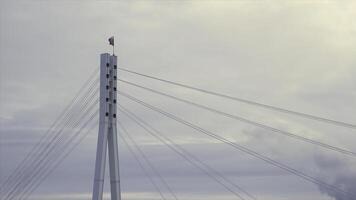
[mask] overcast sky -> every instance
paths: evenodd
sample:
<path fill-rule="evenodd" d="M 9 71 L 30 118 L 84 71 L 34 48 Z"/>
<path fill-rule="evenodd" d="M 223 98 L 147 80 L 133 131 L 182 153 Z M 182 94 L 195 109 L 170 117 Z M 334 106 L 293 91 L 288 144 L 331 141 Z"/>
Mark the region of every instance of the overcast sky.
<path fill-rule="evenodd" d="M 355 124 L 356 120 L 356 1 L 167 1 L 44 1 L 9 1 L 1 0 L 0 8 L 0 184 L 3 182 L 59 114 L 99 63 L 99 54 L 112 51 L 106 39 L 114 34 L 119 66 L 129 69 L 202 88 L 306 113 Z M 348 191 L 356 191 L 356 162 L 355 158 L 318 147 L 245 124 L 120 83 L 119 90 L 126 92 L 195 123 L 207 129 L 328 183 L 337 185 Z M 345 200 L 337 195 L 250 156 L 244 154 L 134 103 L 122 97 L 118 101 L 124 106 L 142 117 L 156 128 L 261 200 Z M 172 86 L 119 71 L 118 77 L 215 108 L 306 137 L 356 152 L 356 130 L 344 128 L 278 113 Z M 123 124 L 165 178 L 180 199 L 237 199 L 233 195 L 150 136 L 126 117 L 120 116 Z M 65 199 L 90 199 L 94 170 L 97 133 L 96 128 L 32 195 L 32 199 L 60 200 Z M 124 199 L 137 200 L 159 199 L 158 194 L 144 175 L 124 144 L 119 140 L 123 195 Z"/>

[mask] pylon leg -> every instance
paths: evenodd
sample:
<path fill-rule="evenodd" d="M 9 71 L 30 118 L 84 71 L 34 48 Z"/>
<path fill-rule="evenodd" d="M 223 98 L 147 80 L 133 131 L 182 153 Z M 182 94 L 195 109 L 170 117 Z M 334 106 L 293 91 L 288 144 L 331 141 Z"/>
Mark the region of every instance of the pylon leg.
<path fill-rule="evenodd" d="M 108 82 L 106 75 L 109 69 L 110 55 L 108 54 L 101 54 L 100 67 L 100 99 L 99 126 L 98 137 L 96 157 L 95 169 L 93 189 L 92 200 L 102 200 L 103 196 L 103 192 L 104 180 L 105 172 L 106 158 L 108 143 L 108 134 L 109 122 L 108 111 L 109 113 L 108 107 L 108 103 L 106 100 L 108 97 L 108 90 L 106 89 Z"/>
<path fill-rule="evenodd" d="M 111 200 L 121 200 L 120 189 L 119 169 L 118 145 L 117 138 L 117 134 L 116 125 L 113 125 L 113 127 L 109 129 L 108 140 L 109 157 L 110 175 L 111 195 Z"/>
<path fill-rule="evenodd" d="M 102 200 L 103 192 L 104 181 L 105 171 L 106 158 L 107 146 L 107 126 L 104 124 L 100 123 L 99 126 L 99 131 L 97 147 L 96 159 L 95 170 L 92 200 Z"/>

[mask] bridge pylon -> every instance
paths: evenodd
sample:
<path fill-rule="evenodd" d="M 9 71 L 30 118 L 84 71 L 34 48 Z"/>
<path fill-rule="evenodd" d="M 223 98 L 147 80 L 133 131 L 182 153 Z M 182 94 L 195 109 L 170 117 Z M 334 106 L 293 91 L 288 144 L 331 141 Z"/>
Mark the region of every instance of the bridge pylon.
<path fill-rule="evenodd" d="M 120 182 L 119 165 L 118 145 L 117 136 L 117 128 L 116 124 L 117 118 L 116 110 L 117 96 L 117 56 L 106 53 L 102 53 L 100 59 L 100 107 L 99 126 L 97 146 L 95 169 L 94 182 L 93 187 L 92 200 L 103 200 L 103 190 L 107 149 L 109 152 L 109 162 L 111 194 L 111 200 L 121 200 Z M 109 38 L 110 45 L 113 45 L 113 38 Z"/>

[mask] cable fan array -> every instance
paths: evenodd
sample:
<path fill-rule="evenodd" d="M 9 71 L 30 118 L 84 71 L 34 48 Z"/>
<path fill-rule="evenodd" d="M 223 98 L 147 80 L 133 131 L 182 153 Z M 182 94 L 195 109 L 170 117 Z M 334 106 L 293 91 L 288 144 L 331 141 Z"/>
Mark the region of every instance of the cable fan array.
<path fill-rule="evenodd" d="M 41 184 L 63 161 L 80 143 L 88 134 L 96 130 L 98 115 L 99 87 L 98 70 L 95 70 L 80 89 L 72 100 L 27 155 L 2 184 L 0 188 L 1 199 L 5 200 L 20 199 L 27 199 Z M 342 195 L 344 199 L 356 200 L 356 193 L 344 190 L 338 186 L 332 185 L 302 171 L 265 155 L 262 153 L 242 145 L 170 112 L 149 103 L 145 100 L 132 95 L 129 90 L 125 91 L 119 90 L 117 95 L 158 114 L 163 117 L 192 130 L 192 133 L 203 135 L 228 146 L 240 153 L 245 154 L 302 179 L 307 182 L 320 186 L 332 192 Z M 246 200 L 252 199 L 257 200 L 256 196 L 242 187 L 243 186 L 217 170 L 207 162 L 191 152 L 182 145 L 168 137 L 141 117 L 139 113 L 135 113 L 119 101 L 118 108 L 120 116 L 124 117 L 134 124 L 141 130 L 181 158 L 190 166 L 198 170 L 202 174 L 237 199 Z M 301 143 L 305 143 L 327 151 L 335 152 L 342 156 L 347 156 L 354 159 L 356 155 L 354 151 L 308 138 L 292 132 L 280 129 L 236 115 L 216 109 L 198 102 L 194 102 L 184 98 L 176 96 L 130 81 L 120 78 L 116 79 L 121 83 L 144 91 L 207 111 L 219 116 L 227 118 L 265 130 L 271 133 L 278 134 Z M 123 142 L 152 187 L 161 199 L 182 199 L 169 182 L 155 165 L 151 159 L 129 131 L 125 124 L 118 120 L 118 126 L 120 130 L 120 142 Z M 356 125 L 349 123 L 283 108 L 204 89 L 189 85 L 122 68 L 117 69 L 136 76 L 162 83 L 179 87 L 203 94 L 217 97 L 227 100 L 250 105 L 303 118 L 346 128 L 352 131 L 356 130 Z"/>
<path fill-rule="evenodd" d="M 55 120 L 50 127 L 15 169 L 2 184 L 0 189 L 1 199 L 5 200 L 12 199 L 27 199 L 35 190 L 60 164 L 74 149 L 94 128 L 97 124 L 98 108 L 98 87 L 99 83 L 97 78 L 98 70 L 95 70 L 79 90 L 72 100 Z"/>

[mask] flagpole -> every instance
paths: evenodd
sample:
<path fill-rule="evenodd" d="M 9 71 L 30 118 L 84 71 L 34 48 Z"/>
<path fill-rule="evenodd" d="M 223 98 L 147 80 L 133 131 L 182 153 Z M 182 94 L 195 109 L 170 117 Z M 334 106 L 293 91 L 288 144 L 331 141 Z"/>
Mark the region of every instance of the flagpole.
<path fill-rule="evenodd" d="M 114 36 L 113 36 L 108 39 L 109 43 L 109 44 L 113 46 L 112 53 L 113 56 L 114 54 Z"/>

